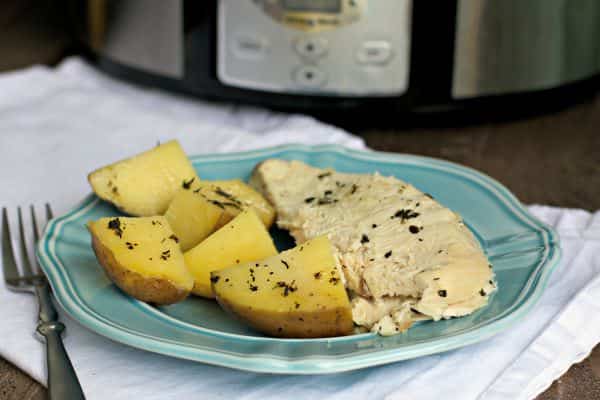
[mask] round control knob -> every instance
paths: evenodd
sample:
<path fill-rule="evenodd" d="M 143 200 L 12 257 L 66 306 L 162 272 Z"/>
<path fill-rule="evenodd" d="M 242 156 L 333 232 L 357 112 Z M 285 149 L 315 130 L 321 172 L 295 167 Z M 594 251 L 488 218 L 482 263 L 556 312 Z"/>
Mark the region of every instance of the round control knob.
<path fill-rule="evenodd" d="M 297 84 L 302 87 L 307 88 L 316 88 L 320 87 L 325 84 L 327 77 L 325 72 L 314 66 L 302 66 L 295 71 L 294 78 Z"/>
<path fill-rule="evenodd" d="M 307 37 L 296 39 L 294 46 L 296 52 L 301 56 L 313 59 L 319 58 L 326 54 L 328 49 L 327 42 L 325 39 L 321 38 Z"/>

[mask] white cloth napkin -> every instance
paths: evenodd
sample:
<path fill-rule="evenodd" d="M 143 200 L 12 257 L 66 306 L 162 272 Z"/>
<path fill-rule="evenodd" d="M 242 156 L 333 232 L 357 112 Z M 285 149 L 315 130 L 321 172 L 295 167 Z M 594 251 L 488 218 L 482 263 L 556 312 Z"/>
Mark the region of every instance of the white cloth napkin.
<path fill-rule="evenodd" d="M 180 360 L 146 352 L 115 343 L 83 328 L 62 313 L 61 318 L 67 326 L 66 346 L 88 399 L 232 399 L 326 398 L 331 399 L 437 399 L 442 397 L 466 399 L 530 399 L 542 391 L 574 363 L 583 359 L 600 339 L 600 213 L 532 206 L 530 211 L 560 232 L 564 256 L 539 304 L 514 327 L 482 343 L 446 353 L 364 370 L 325 376 L 279 376 L 254 374 Z M 239 150 L 274 145 L 286 142 L 319 143 L 337 143 L 357 148 L 365 146 L 360 139 L 307 117 L 279 114 L 252 108 L 210 103 L 188 99 L 136 87 L 107 78 L 74 57 L 54 69 L 41 67 L 0 75 L 0 180 L 3 206 L 51 201 L 58 214 L 66 211 L 90 191 L 84 174 L 100 165 L 126 156 L 171 138 L 178 138 L 189 153 Z M 2 281 L 0 285 L 0 354 L 41 382 L 45 382 L 43 345 L 34 339 L 37 306 L 33 297 L 7 291 Z"/>

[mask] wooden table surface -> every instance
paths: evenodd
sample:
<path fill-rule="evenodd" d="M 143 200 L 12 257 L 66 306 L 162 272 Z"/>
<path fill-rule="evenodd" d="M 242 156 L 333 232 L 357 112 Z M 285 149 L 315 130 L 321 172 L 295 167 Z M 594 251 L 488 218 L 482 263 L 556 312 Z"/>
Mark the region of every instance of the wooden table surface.
<path fill-rule="evenodd" d="M 517 121 L 483 124 L 451 128 L 372 129 L 350 130 L 363 136 L 370 147 L 378 150 L 418 154 L 448 159 L 483 171 L 506 185 L 523 202 L 529 204 L 535 203 L 592 210 L 600 210 L 600 94 L 593 99 L 559 112 Z M 71 44 L 61 25 L 61 15 L 51 0 L 4 0 L 0 9 L 0 71 L 26 66 L 36 62 L 55 63 L 63 56 Z M 574 366 L 539 397 L 539 400 L 600 399 L 600 345 L 586 360 Z M 44 399 L 47 391 L 42 386 L 0 357 L 0 400 Z M 59 21 L 53 24 L 47 21 Z"/>

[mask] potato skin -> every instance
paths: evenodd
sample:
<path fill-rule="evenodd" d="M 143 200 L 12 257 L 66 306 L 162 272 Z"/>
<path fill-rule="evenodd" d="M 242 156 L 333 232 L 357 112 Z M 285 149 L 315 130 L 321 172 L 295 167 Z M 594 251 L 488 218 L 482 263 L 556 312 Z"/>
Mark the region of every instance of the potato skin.
<path fill-rule="evenodd" d="M 285 314 L 285 318 L 269 313 L 254 309 L 251 305 L 245 305 L 241 307 L 235 307 L 216 293 L 216 299 L 220 306 L 229 313 L 251 327 L 270 336 L 285 338 L 319 338 L 351 335 L 354 330 L 354 326 L 350 309 L 338 308 L 309 313 L 303 312 L 291 311 Z M 252 318 L 247 318 L 245 314 L 251 314 Z"/>
<path fill-rule="evenodd" d="M 152 277 L 145 277 L 138 273 L 129 270 L 119 264 L 111 250 L 102 244 L 100 240 L 90 231 L 92 238 L 92 247 L 99 262 L 110 280 L 116 284 L 121 290 L 135 298 L 142 301 L 159 305 L 166 305 L 176 303 L 185 299 L 191 292 L 176 286 L 170 280 Z"/>

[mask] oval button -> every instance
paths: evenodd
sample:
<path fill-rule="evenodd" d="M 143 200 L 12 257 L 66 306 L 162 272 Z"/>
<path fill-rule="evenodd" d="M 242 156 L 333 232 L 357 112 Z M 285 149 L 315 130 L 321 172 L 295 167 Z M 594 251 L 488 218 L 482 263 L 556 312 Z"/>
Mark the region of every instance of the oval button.
<path fill-rule="evenodd" d="M 269 46 L 268 42 L 265 38 L 257 36 L 246 34 L 236 35 L 234 42 L 234 52 L 236 56 L 243 58 L 260 58 L 264 56 Z"/>
<path fill-rule="evenodd" d="M 308 88 L 317 88 L 323 85 L 326 81 L 326 73 L 316 67 L 312 66 L 304 66 L 296 69 L 294 76 L 296 83 L 300 86 Z"/>
<path fill-rule="evenodd" d="M 388 62 L 392 57 L 392 48 L 390 43 L 386 41 L 366 41 L 368 42 L 363 42 L 357 52 L 357 59 L 360 63 L 365 64 L 384 64 Z"/>

